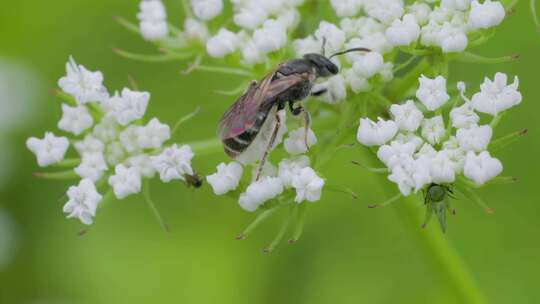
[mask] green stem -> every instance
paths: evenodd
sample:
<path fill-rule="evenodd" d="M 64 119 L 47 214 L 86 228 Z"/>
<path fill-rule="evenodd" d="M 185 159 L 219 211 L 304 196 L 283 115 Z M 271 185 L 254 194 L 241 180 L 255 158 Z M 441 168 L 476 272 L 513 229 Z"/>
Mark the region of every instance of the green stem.
<path fill-rule="evenodd" d="M 216 138 L 212 138 L 210 139 L 196 141 L 189 143 L 187 143 L 192 149 L 196 155 L 206 155 L 210 154 L 215 153 L 222 150 L 223 148 L 222 143 Z"/>
<path fill-rule="evenodd" d="M 456 61 L 461 62 L 468 63 L 491 64 L 504 63 L 514 61 L 518 59 L 519 59 L 519 55 L 517 54 L 499 57 L 487 57 L 475 54 L 468 52 L 464 52 L 455 58 Z"/>
<path fill-rule="evenodd" d="M 244 239 L 263 222 L 277 211 L 280 207 L 281 206 L 276 206 L 272 208 L 264 211 L 258 214 L 254 221 L 239 235 L 235 238 L 239 240 L 240 240 Z"/>
<path fill-rule="evenodd" d="M 80 164 L 81 160 L 80 158 L 68 158 L 70 159 L 65 159 L 60 162 L 57 163 L 52 165 L 53 167 L 58 168 L 72 168 L 77 166 Z"/>
<path fill-rule="evenodd" d="M 459 297 L 461 303 L 473 303 L 477 304 L 484 303 L 488 301 L 478 287 L 474 278 L 457 251 L 447 240 L 438 227 L 431 225 L 421 232 L 416 229 L 413 231 L 420 246 L 423 247 L 426 253 L 437 267 L 440 274 L 448 281 Z M 418 209 L 414 196 L 410 196 L 404 199 L 403 204 L 395 210 L 401 218 L 411 226 L 408 228 L 420 227 L 424 220 L 422 214 Z"/>
<path fill-rule="evenodd" d="M 168 226 L 163 219 L 163 218 L 160 213 L 151 197 L 150 190 L 150 184 L 148 179 L 147 178 L 144 182 L 143 191 L 144 197 L 146 202 L 162 228 L 165 232 L 169 232 L 170 231 Z"/>
<path fill-rule="evenodd" d="M 193 111 L 182 117 L 176 122 L 171 132 L 171 136 L 173 136 L 178 130 L 181 125 L 195 116 L 200 112 L 200 108 L 201 107 L 197 106 L 194 111 Z"/>
<path fill-rule="evenodd" d="M 53 172 L 34 172 L 33 175 L 38 178 L 54 180 L 68 180 L 81 178 L 72 170 L 65 170 L 67 171 Z"/>
<path fill-rule="evenodd" d="M 281 241 L 287 231 L 290 224 L 294 209 L 295 205 L 291 205 L 285 219 L 283 221 L 277 235 L 276 236 L 269 246 L 264 249 L 263 252 L 268 253 L 270 253 L 274 251 L 274 250 Z"/>
<path fill-rule="evenodd" d="M 537 28 L 538 33 L 540 34 L 540 22 L 537 15 L 536 8 L 536 4 L 537 0 L 530 0 L 530 8 L 533 16 L 533 20 Z"/>
<path fill-rule="evenodd" d="M 194 69 L 201 71 L 212 72 L 228 74 L 243 76 L 253 77 L 254 75 L 250 71 L 242 69 L 237 68 L 233 68 L 214 66 L 199 65 Z"/>

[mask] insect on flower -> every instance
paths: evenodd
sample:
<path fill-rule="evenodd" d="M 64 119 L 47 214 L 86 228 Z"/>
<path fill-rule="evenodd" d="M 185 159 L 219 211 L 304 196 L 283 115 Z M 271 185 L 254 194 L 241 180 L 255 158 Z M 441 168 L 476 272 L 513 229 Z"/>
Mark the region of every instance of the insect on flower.
<path fill-rule="evenodd" d="M 338 52 L 326 58 L 324 54 L 309 53 L 300 58 L 292 59 L 281 64 L 259 82 L 253 80 L 248 89 L 225 113 L 220 120 L 218 132 L 220 138 L 224 145 L 225 152 L 232 158 L 236 158 L 244 152 L 256 138 L 261 128 L 274 109 L 281 110 L 288 104 L 291 113 L 295 116 L 304 114 L 305 130 L 304 140 L 307 146 L 307 139 L 310 121 L 310 115 L 301 104 L 295 107 L 295 103 L 300 102 L 310 95 L 317 96 L 324 94 L 326 89 L 312 92 L 314 81 L 319 77 L 326 77 L 338 74 L 339 69 L 330 59 L 336 56 L 355 51 L 371 52 L 365 48 L 352 48 L 341 52 Z M 256 179 L 259 179 L 266 159 L 276 139 L 281 123 L 280 117 L 276 113 L 274 126 L 266 149 L 261 159 Z"/>

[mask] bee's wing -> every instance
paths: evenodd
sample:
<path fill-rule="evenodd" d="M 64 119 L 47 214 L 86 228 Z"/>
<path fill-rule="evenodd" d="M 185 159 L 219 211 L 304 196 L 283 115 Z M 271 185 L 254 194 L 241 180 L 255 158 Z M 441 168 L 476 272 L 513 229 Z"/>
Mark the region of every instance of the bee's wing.
<path fill-rule="evenodd" d="M 306 76 L 295 74 L 272 80 L 276 72 L 274 71 L 264 78 L 259 85 L 253 82 L 244 95 L 239 98 L 226 112 L 220 120 L 218 132 L 221 139 L 225 139 L 235 137 L 246 131 L 254 125 L 257 119 L 257 114 L 263 111 L 269 111 L 273 105 L 276 97 L 284 91 L 298 83 L 307 79 Z"/>

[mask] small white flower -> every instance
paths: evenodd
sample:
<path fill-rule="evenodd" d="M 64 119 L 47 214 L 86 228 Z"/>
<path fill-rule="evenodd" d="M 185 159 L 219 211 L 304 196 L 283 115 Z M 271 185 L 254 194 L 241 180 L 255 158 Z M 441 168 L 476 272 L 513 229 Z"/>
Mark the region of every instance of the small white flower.
<path fill-rule="evenodd" d="M 430 173 L 432 178 L 432 182 L 439 184 L 444 183 L 451 183 L 455 181 L 455 165 L 453 161 L 449 157 L 445 151 L 441 151 L 436 153 L 435 157 L 432 158 L 430 162 Z"/>
<path fill-rule="evenodd" d="M 144 0 L 140 2 L 140 11 L 137 15 L 137 17 L 140 21 L 139 27 L 141 34 L 143 38 L 150 41 L 162 39 L 168 36 L 168 27 L 166 19 L 167 17 L 165 8 L 163 4 L 160 0 Z"/>
<path fill-rule="evenodd" d="M 296 54 L 300 56 L 305 54 L 312 53 L 318 53 L 320 52 L 323 44 L 312 36 L 308 36 L 308 37 L 301 39 L 297 39 L 293 41 L 293 46 Z"/>
<path fill-rule="evenodd" d="M 155 170 L 152 165 L 152 162 L 149 155 L 145 154 L 137 154 L 139 155 L 132 156 L 127 159 L 125 163 L 127 167 L 134 167 L 139 171 L 141 175 L 145 177 L 152 178 L 155 174 Z"/>
<path fill-rule="evenodd" d="M 135 167 L 128 168 L 121 164 L 115 167 L 115 174 L 109 177 L 108 184 L 113 187 L 113 191 L 115 195 L 118 199 L 123 199 L 129 195 L 139 193 L 141 190 L 141 176 L 139 170 Z"/>
<path fill-rule="evenodd" d="M 443 76 L 438 76 L 433 79 L 428 78 L 423 75 L 419 78 L 420 85 L 416 93 L 416 97 L 425 105 L 428 110 L 433 111 L 437 109 L 449 100 L 449 96 L 446 90 L 446 80 Z"/>
<path fill-rule="evenodd" d="M 284 186 L 288 188 L 292 187 L 292 183 L 295 176 L 299 174 L 302 169 L 308 167 L 310 163 L 309 157 L 302 155 L 292 159 L 285 159 L 280 162 L 279 165 L 278 175 Z"/>
<path fill-rule="evenodd" d="M 200 19 L 205 21 L 210 20 L 219 15 L 223 9 L 223 4 L 222 0 L 191 0 L 191 4 L 194 14 Z"/>
<path fill-rule="evenodd" d="M 222 195 L 228 192 L 237 188 L 243 172 L 243 168 L 239 163 L 235 162 L 228 163 L 230 164 L 220 163 L 217 167 L 217 172 L 213 174 L 206 177 L 206 179 L 212 188 L 216 195 Z"/>
<path fill-rule="evenodd" d="M 456 137 L 458 141 L 461 148 L 467 151 L 474 151 L 479 152 L 485 150 L 491 140 L 492 134 L 492 128 L 488 125 L 483 125 L 479 126 L 473 125 L 467 128 L 458 129 L 456 133 Z"/>
<path fill-rule="evenodd" d="M 317 30 L 315 31 L 314 35 L 317 40 L 320 41 L 319 50 L 322 45 L 322 41 L 326 38 L 325 53 L 334 53 L 338 51 L 342 50 L 346 39 L 345 33 L 335 25 L 331 23 L 325 21 L 321 21 Z"/>
<path fill-rule="evenodd" d="M 62 161 L 69 146 L 69 140 L 65 137 L 57 137 L 51 132 L 46 132 L 43 139 L 39 139 L 34 137 L 29 138 L 26 142 L 27 148 L 36 155 L 37 160 L 39 167 L 44 167 Z"/>
<path fill-rule="evenodd" d="M 74 143 L 75 148 L 79 154 L 81 156 L 87 153 L 99 152 L 103 152 L 104 150 L 104 143 L 92 135 L 88 134 L 90 135 L 86 135 L 82 141 L 78 141 Z"/>
<path fill-rule="evenodd" d="M 160 155 L 151 157 L 152 164 L 154 168 L 160 175 L 160 179 L 164 182 L 169 182 L 174 179 L 185 180 L 184 174 L 193 175 L 193 170 L 191 166 L 191 161 L 194 155 L 190 146 L 186 145 L 179 147 L 175 143 L 172 146 L 165 149 L 163 151 Z"/>
<path fill-rule="evenodd" d="M 398 128 L 395 122 L 391 120 L 386 121 L 379 117 L 377 122 L 374 122 L 368 118 L 361 118 L 360 123 L 357 134 L 357 140 L 361 143 L 367 146 L 375 146 L 382 145 L 393 138 L 397 134 Z"/>
<path fill-rule="evenodd" d="M 391 173 L 388 177 L 389 180 L 397 184 L 400 191 L 404 196 L 408 196 L 414 188 L 415 192 L 419 190 L 426 185 L 432 182 L 430 174 L 430 165 L 428 161 L 423 159 L 415 160 L 409 156 L 403 156 L 391 169 Z"/>
<path fill-rule="evenodd" d="M 160 122 L 157 118 L 153 118 L 143 127 L 141 127 L 137 138 L 138 142 L 138 147 L 143 149 L 152 148 L 160 148 L 165 141 L 169 140 L 171 135 L 169 126 Z"/>
<path fill-rule="evenodd" d="M 249 2 L 248 6 L 242 8 L 235 14 L 233 19 L 235 24 L 243 28 L 250 30 L 254 30 L 264 23 L 264 21 L 268 19 L 268 14 L 266 10 L 262 7 L 254 2 Z"/>
<path fill-rule="evenodd" d="M 139 5 L 140 12 L 137 14 L 137 18 L 142 21 L 160 21 L 166 19 L 166 10 L 163 4 L 160 0 L 142 0 Z"/>
<path fill-rule="evenodd" d="M 514 79 L 513 83 L 507 85 L 507 76 L 503 73 L 496 73 L 493 81 L 486 77 L 480 87 L 481 91 L 473 95 L 472 100 L 472 105 L 476 111 L 489 114 L 493 116 L 512 107 L 521 103 L 522 97 L 521 93 L 518 91 L 519 81 L 517 75 Z"/>
<path fill-rule="evenodd" d="M 71 55 L 68 62 L 66 65 L 66 76 L 62 77 L 58 82 L 59 87 L 66 93 L 68 93 L 76 99 L 78 103 L 83 104 L 90 102 L 100 102 L 108 98 L 108 93 L 106 89 L 103 85 L 103 76 L 101 72 L 91 72 L 81 65 L 78 66 Z"/>
<path fill-rule="evenodd" d="M 407 9 L 409 13 L 414 15 L 419 25 L 425 25 L 429 20 L 429 16 L 431 12 L 431 8 L 430 7 L 427 3 L 423 3 L 418 1 L 408 6 Z"/>
<path fill-rule="evenodd" d="M 119 138 L 120 142 L 125 150 L 129 153 L 139 150 L 140 146 L 139 145 L 140 138 L 142 133 L 142 127 L 135 125 L 131 125 L 126 128 L 120 133 Z"/>
<path fill-rule="evenodd" d="M 153 41 L 163 39 L 167 37 L 169 31 L 167 23 L 164 21 L 157 22 L 141 21 L 139 25 L 139 29 L 143 38 L 149 41 Z"/>
<path fill-rule="evenodd" d="M 418 39 L 420 35 L 420 27 L 417 22 L 415 16 L 411 14 L 407 14 L 403 16 L 403 20 L 397 19 L 393 21 L 391 25 L 386 31 L 386 36 L 390 44 L 394 46 L 406 46 L 412 43 Z"/>
<path fill-rule="evenodd" d="M 88 225 L 93 224 L 93 217 L 95 216 L 97 207 L 101 201 L 102 197 L 96 190 L 94 183 L 88 179 L 82 179 L 78 186 L 70 186 L 67 192 L 67 195 L 69 199 L 63 208 L 63 212 L 68 214 L 66 218 L 78 218 L 83 224 Z"/>
<path fill-rule="evenodd" d="M 306 131 L 303 127 L 289 132 L 287 137 L 284 141 L 284 147 L 287 152 L 292 155 L 302 154 L 308 151 L 308 148 L 317 143 L 317 139 L 314 133 L 310 127 L 307 132 L 307 147 L 306 144 Z"/>
<path fill-rule="evenodd" d="M 418 150 L 424 143 L 423 139 L 415 134 L 415 133 L 410 132 L 408 133 L 399 133 L 392 142 L 397 142 L 403 144 L 409 143 L 413 144 L 416 150 Z"/>
<path fill-rule="evenodd" d="M 413 154 L 416 150 L 415 144 L 411 142 L 405 143 L 401 143 L 396 141 L 392 141 L 389 145 L 384 145 L 379 148 L 377 152 L 377 156 L 388 168 L 392 168 L 401 162 L 401 159 L 406 158 L 411 158 Z"/>
<path fill-rule="evenodd" d="M 450 10 L 455 10 L 464 11 L 469 9 L 471 0 L 441 0 L 441 4 L 439 5 L 443 8 L 446 8 Z"/>
<path fill-rule="evenodd" d="M 103 153 L 99 152 L 95 152 L 93 153 L 87 153 L 82 156 L 81 162 L 74 170 L 76 174 L 82 178 L 90 179 L 94 182 L 96 182 L 101 178 L 103 174 L 107 169 L 107 165 L 104 158 Z"/>
<path fill-rule="evenodd" d="M 459 146 L 456 138 L 452 136 L 449 140 L 444 143 L 442 152 L 444 152 L 448 158 L 453 164 L 455 173 L 461 173 L 463 170 L 465 158 L 467 152 L 460 147 Z"/>
<path fill-rule="evenodd" d="M 394 20 L 398 19 L 403 15 L 404 9 L 404 4 L 402 0 L 372 0 L 364 2 L 366 13 L 370 16 L 377 19 L 385 24 L 391 24 Z"/>
<path fill-rule="evenodd" d="M 214 36 L 209 38 L 206 43 L 206 49 L 208 54 L 213 57 L 218 58 L 222 58 L 227 55 L 236 51 L 240 44 L 240 40 L 238 36 L 234 33 L 223 28 L 221 28 L 218 33 Z"/>
<path fill-rule="evenodd" d="M 349 17 L 356 16 L 361 8 L 362 6 L 362 0 L 330 0 L 330 2 L 335 12 L 338 17 Z"/>
<path fill-rule="evenodd" d="M 279 22 L 283 24 L 287 29 L 292 29 L 296 27 L 299 24 L 300 20 L 300 15 L 297 9 L 289 9 L 285 11 L 280 13 L 277 19 L 278 21 Z"/>
<path fill-rule="evenodd" d="M 123 161 L 126 156 L 126 151 L 123 145 L 119 141 L 115 141 L 108 144 L 105 149 L 105 158 L 108 164 L 112 166 L 116 166 L 118 164 Z"/>
<path fill-rule="evenodd" d="M 208 40 L 209 32 L 207 27 L 204 23 L 197 20 L 193 18 L 187 18 L 184 22 L 184 32 L 187 37 L 191 39 L 197 40 L 201 42 L 206 42 L 207 38 Z"/>
<path fill-rule="evenodd" d="M 119 129 L 118 125 L 113 117 L 105 117 L 98 123 L 97 123 L 92 131 L 92 135 L 97 139 L 104 143 L 108 143 L 117 139 Z"/>
<path fill-rule="evenodd" d="M 471 29 L 483 29 L 492 27 L 500 24 L 504 18 L 506 13 L 504 7 L 500 2 L 496 1 L 486 0 L 481 4 L 475 0 L 471 4 L 471 9 L 469 15 L 469 25 Z"/>
<path fill-rule="evenodd" d="M 89 113 L 86 107 L 82 105 L 72 107 L 62 103 L 62 117 L 58 123 L 58 128 L 61 130 L 72 133 L 77 136 L 81 134 L 85 130 L 92 126 L 93 122 L 93 118 Z"/>
<path fill-rule="evenodd" d="M 276 197 L 283 192 L 284 188 L 280 178 L 266 176 L 250 184 L 247 188 L 245 192 L 240 195 L 239 202 L 240 206 L 245 210 L 251 212 L 255 211 L 258 207 L 267 201 L 272 199 Z"/>
<path fill-rule="evenodd" d="M 477 185 L 481 185 L 500 174 L 503 169 L 501 162 L 497 159 L 490 156 L 489 152 L 484 151 L 477 155 L 474 152 L 470 151 L 467 154 L 464 167 L 464 175 L 475 182 Z"/>
<path fill-rule="evenodd" d="M 366 92 L 370 91 L 372 87 L 368 80 L 368 79 L 358 75 L 353 69 L 345 69 L 341 72 L 345 75 L 345 79 L 353 91 L 353 92 L 357 93 L 362 92 Z"/>
<path fill-rule="evenodd" d="M 441 115 L 439 115 L 432 118 L 422 120 L 422 129 L 421 133 L 423 138 L 427 141 L 432 144 L 436 144 L 440 143 L 440 140 L 446 132 L 443 119 Z"/>
<path fill-rule="evenodd" d="M 450 117 L 452 124 L 453 128 L 467 128 L 473 125 L 477 124 L 480 118 L 474 111 L 471 104 L 468 101 L 461 106 L 452 109 L 450 113 Z"/>
<path fill-rule="evenodd" d="M 381 72 L 384 67 L 384 61 L 382 55 L 376 52 L 370 52 L 366 54 L 359 56 L 353 65 L 353 69 L 357 75 L 361 76 L 365 78 L 370 78 L 376 74 Z"/>
<path fill-rule="evenodd" d="M 423 119 L 423 113 L 419 110 L 417 108 L 412 100 L 408 100 L 403 104 L 399 105 L 394 103 L 390 108 L 390 112 L 396 123 L 398 127 L 402 130 L 412 132 L 416 131 L 420 125 Z"/>
<path fill-rule="evenodd" d="M 150 97 L 150 93 L 133 91 L 127 88 L 124 88 L 119 96 L 117 93 L 107 101 L 106 106 L 110 111 L 108 115 L 113 116 L 120 125 L 125 126 L 134 121 L 143 117 L 145 113 Z"/>
<path fill-rule="evenodd" d="M 287 42 L 287 30 L 286 26 L 277 20 L 269 19 L 264 22 L 263 27 L 256 30 L 253 34 L 253 41 L 259 50 L 264 53 L 269 53 L 281 49 Z"/>
<path fill-rule="evenodd" d="M 422 159 L 431 161 L 434 157 L 436 157 L 438 152 L 433 147 L 432 145 L 428 143 L 424 143 L 419 150 L 419 151 L 414 154 L 414 158 L 417 159 Z"/>
<path fill-rule="evenodd" d="M 438 44 L 441 48 L 444 53 L 461 52 L 465 50 L 468 44 L 468 39 L 463 27 L 455 26 L 447 22 L 445 22 L 438 33 Z"/>
<path fill-rule="evenodd" d="M 300 4 L 304 1 L 302 0 L 253 0 L 261 6 L 267 11 L 269 15 L 279 15 L 286 7 L 291 6 L 296 6 Z"/>
<path fill-rule="evenodd" d="M 248 39 L 242 43 L 244 43 L 244 45 L 241 51 L 242 53 L 242 63 L 247 64 L 245 65 L 251 66 L 262 62 L 266 59 L 263 53 L 257 46 L 252 39 Z"/>
<path fill-rule="evenodd" d="M 298 174 L 293 177 L 292 184 L 296 191 L 295 202 L 300 203 L 306 200 L 310 202 L 314 202 L 320 200 L 322 187 L 324 186 L 324 180 L 318 176 L 314 170 L 309 167 L 307 167 L 300 170 Z"/>
<path fill-rule="evenodd" d="M 342 101 L 346 98 L 347 90 L 345 80 L 342 75 L 339 74 L 329 77 L 325 82 L 314 85 L 311 92 L 316 92 L 323 89 L 326 89 L 326 92 L 320 96 L 326 102 L 331 104 L 335 104 Z"/>

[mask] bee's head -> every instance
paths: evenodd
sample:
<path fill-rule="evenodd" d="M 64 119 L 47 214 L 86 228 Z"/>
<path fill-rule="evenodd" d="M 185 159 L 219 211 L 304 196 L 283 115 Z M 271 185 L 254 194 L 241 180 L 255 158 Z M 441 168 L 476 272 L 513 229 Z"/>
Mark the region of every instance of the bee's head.
<path fill-rule="evenodd" d="M 317 76 L 320 77 L 327 77 L 332 75 L 336 75 L 339 71 L 338 66 L 331 61 L 331 58 L 351 52 L 357 51 L 364 52 L 369 52 L 372 50 L 365 48 L 360 47 L 358 48 L 352 48 L 344 51 L 338 52 L 334 54 L 329 57 L 322 55 L 314 53 L 305 54 L 303 57 L 311 63 L 316 68 Z M 324 49 L 324 44 L 325 40 L 323 43 L 323 51 Z"/>
<path fill-rule="evenodd" d="M 304 54 L 304 59 L 308 60 L 315 68 L 318 77 L 327 77 L 332 75 L 336 75 L 339 71 L 339 68 L 328 58 L 322 55 L 314 53 Z"/>

